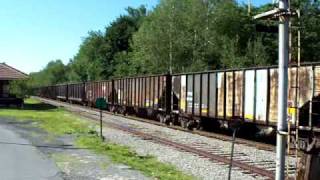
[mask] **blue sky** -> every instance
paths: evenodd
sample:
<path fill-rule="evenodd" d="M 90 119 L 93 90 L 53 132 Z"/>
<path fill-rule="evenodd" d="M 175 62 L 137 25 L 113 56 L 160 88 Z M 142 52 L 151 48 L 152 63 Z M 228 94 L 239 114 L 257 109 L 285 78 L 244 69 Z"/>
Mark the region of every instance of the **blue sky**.
<path fill-rule="evenodd" d="M 4 62 L 27 73 L 38 71 L 42 69 L 50 60 L 59 59 L 66 63 L 76 54 L 83 37 L 85 37 L 90 30 L 101 30 L 113 20 L 121 14 L 125 13 L 125 8 L 129 6 L 136 7 L 142 4 L 146 5 L 150 9 L 158 4 L 158 0 L 0 0 L 0 20 L 1 24 L 0 31 L 0 62 Z M 273 0 L 251 0 L 256 5 L 260 5 Z M 247 2 L 247 0 L 239 0 L 239 2 Z"/>

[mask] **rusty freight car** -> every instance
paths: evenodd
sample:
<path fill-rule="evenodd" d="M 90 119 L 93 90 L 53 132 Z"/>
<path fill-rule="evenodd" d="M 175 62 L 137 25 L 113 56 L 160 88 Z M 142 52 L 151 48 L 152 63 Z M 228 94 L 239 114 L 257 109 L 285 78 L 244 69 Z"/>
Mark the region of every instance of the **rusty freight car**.
<path fill-rule="evenodd" d="M 36 91 L 39 96 L 51 99 L 58 99 L 57 96 L 57 90 L 59 86 L 62 86 L 60 85 L 54 85 L 56 86 L 50 85 L 52 86 L 48 86 L 37 88 Z"/>
<path fill-rule="evenodd" d="M 278 85 L 278 68 L 274 66 L 275 67 L 244 68 L 245 69 L 223 70 L 194 73 L 176 74 L 172 76 L 172 113 L 179 114 L 179 121 L 185 126 L 191 128 L 196 125 L 201 126 L 203 121 L 217 120 L 226 127 L 233 121 L 240 121 L 268 127 L 275 127 L 277 122 L 277 101 L 278 97 L 277 93 Z M 306 114 L 306 109 L 311 101 L 318 97 L 320 92 L 320 68 L 319 64 L 305 64 L 301 67 L 289 67 L 288 95 L 289 115 L 291 124 L 294 125 L 297 118 L 295 113 L 297 108 L 301 109 L 300 115 Z M 314 117 L 311 124 L 320 124 L 319 116 L 317 121 Z M 300 78 L 299 82 L 296 82 L 296 75 L 298 71 Z M 294 104 L 299 104 L 299 107 L 295 107 Z M 305 121 L 301 121 L 301 126 L 304 122 Z M 296 90 L 299 86 L 299 91 Z"/>
<path fill-rule="evenodd" d="M 51 86 L 40 88 L 40 95 L 48 98 L 57 99 L 66 99 L 70 101 L 74 101 L 93 106 L 97 98 L 102 97 L 107 100 L 107 110 L 114 112 L 125 114 L 132 114 L 148 118 L 156 119 L 167 124 L 171 123 L 178 124 L 190 129 L 196 127 L 200 128 L 212 125 L 229 128 L 233 123 L 238 122 L 245 125 L 252 125 L 261 129 L 260 133 L 266 134 L 274 132 L 277 122 L 277 117 L 278 109 L 277 105 L 278 95 L 278 70 L 276 66 L 270 66 L 268 67 L 260 67 L 190 73 L 158 75 L 153 75 L 134 77 L 128 77 L 109 80 Z M 288 107 L 289 121 L 293 129 L 297 127 L 302 131 L 301 135 L 306 139 L 310 138 L 310 132 L 315 132 L 320 135 L 320 63 L 306 63 L 298 67 L 296 66 L 291 66 L 288 71 L 289 76 L 288 85 Z"/>
<path fill-rule="evenodd" d="M 94 106 L 97 99 L 101 97 L 106 99 L 108 105 L 112 105 L 113 103 L 113 93 L 112 95 L 113 89 L 113 84 L 111 80 L 109 81 L 98 81 L 86 82 L 85 85 L 84 91 L 86 102 L 89 106 Z"/>
<path fill-rule="evenodd" d="M 67 101 L 68 99 L 68 86 L 71 86 L 68 84 L 60 84 L 62 85 L 58 85 L 54 86 L 56 93 L 56 99 L 63 100 L 63 101 Z"/>
<path fill-rule="evenodd" d="M 67 101 L 72 102 L 79 103 L 83 103 L 84 105 L 87 101 L 85 94 L 85 83 L 74 83 L 70 84 L 67 84 Z"/>
<path fill-rule="evenodd" d="M 113 104 L 116 111 L 120 113 L 138 114 L 140 116 L 152 118 L 157 118 L 162 121 L 165 116 L 170 114 L 169 110 L 170 105 L 166 104 L 170 102 L 170 90 L 167 89 L 168 85 L 171 81 L 170 79 L 171 75 L 155 75 L 153 76 L 133 77 L 117 79 L 113 80 L 114 86 L 114 99 Z"/>

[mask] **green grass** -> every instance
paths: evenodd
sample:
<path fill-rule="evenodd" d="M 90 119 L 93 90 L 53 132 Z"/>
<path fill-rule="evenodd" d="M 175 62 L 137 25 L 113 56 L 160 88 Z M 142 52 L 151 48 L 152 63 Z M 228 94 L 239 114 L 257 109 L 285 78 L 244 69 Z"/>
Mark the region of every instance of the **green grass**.
<path fill-rule="evenodd" d="M 29 105 L 35 104 L 39 104 L 42 103 L 38 100 L 33 98 L 27 98 L 29 99 L 25 99 L 25 103 Z"/>
<path fill-rule="evenodd" d="M 93 150 L 95 153 L 108 156 L 114 162 L 128 165 L 132 168 L 140 171 L 148 176 L 163 180 L 188 180 L 195 179 L 191 176 L 188 176 L 177 170 L 174 166 L 160 162 L 153 157 L 149 156 L 140 156 L 127 147 L 115 144 L 102 142 L 93 128 L 98 124 L 90 122 L 68 112 L 62 108 L 57 108 L 48 104 L 44 104 L 35 99 L 27 99 L 25 102 L 25 109 L 3 108 L 0 109 L 0 117 L 10 117 L 19 120 L 31 120 L 36 122 L 37 126 L 45 130 L 49 133 L 55 136 L 57 135 L 72 134 L 76 136 L 76 145 L 80 147 L 87 148 Z"/>
<path fill-rule="evenodd" d="M 0 109 L 0 116 L 5 117 L 9 117 L 14 118 L 20 120 L 32 120 L 37 122 L 39 127 L 55 135 L 72 134 L 83 134 L 88 132 L 89 128 L 88 129 L 89 124 L 85 121 L 74 115 L 66 111 L 62 108 L 57 108 L 48 104 L 44 104 L 34 99 L 27 99 L 25 102 L 25 109 L 20 109 L 14 108 Z"/>
<path fill-rule="evenodd" d="M 194 178 L 184 174 L 178 171 L 174 166 L 162 163 L 161 164 L 158 160 L 151 156 L 140 156 L 126 147 L 110 143 L 102 143 L 99 137 L 94 135 L 89 136 L 85 136 L 78 138 L 77 143 L 80 147 L 87 148 L 92 148 L 97 153 L 106 155 L 111 158 L 115 162 L 125 164 L 137 170 L 141 171 L 148 176 L 154 177 L 158 179 L 171 180 L 190 180 Z"/>

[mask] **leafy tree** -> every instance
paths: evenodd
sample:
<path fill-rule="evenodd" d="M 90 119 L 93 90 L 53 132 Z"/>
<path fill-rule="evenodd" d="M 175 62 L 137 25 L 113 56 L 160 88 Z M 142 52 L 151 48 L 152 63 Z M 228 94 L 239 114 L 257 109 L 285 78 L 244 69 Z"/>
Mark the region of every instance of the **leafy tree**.
<path fill-rule="evenodd" d="M 189 0 L 185 1 L 173 0 L 163 0 L 145 20 L 137 33 L 135 33 L 132 46 L 133 50 L 133 60 L 138 73 L 159 73 L 168 72 L 172 68 L 173 72 L 194 71 L 209 69 L 214 69 L 223 67 L 226 68 L 231 67 L 230 60 L 225 58 L 229 53 L 229 48 L 234 47 L 234 52 L 233 56 L 242 56 L 246 59 L 246 48 L 249 41 L 255 38 L 254 27 L 245 9 L 232 0 L 224 1 L 215 0 L 207 1 Z M 255 42 L 252 46 L 256 46 Z"/>
<path fill-rule="evenodd" d="M 20 98 L 24 98 L 31 94 L 33 94 L 32 91 L 32 87 L 29 80 L 25 81 L 27 80 L 17 80 L 15 81 L 11 81 L 10 83 L 9 90 L 10 88 L 10 93 L 14 94 L 16 97 Z"/>
<path fill-rule="evenodd" d="M 102 78 L 102 73 L 103 69 L 102 67 L 102 63 L 104 59 L 105 49 L 105 44 L 103 34 L 99 31 L 95 32 L 91 30 L 88 37 L 86 37 L 80 47 L 79 51 L 75 57 L 70 62 L 68 66 L 70 67 L 69 80 L 72 81 L 82 81 L 97 80 Z"/>
<path fill-rule="evenodd" d="M 107 79 L 113 76 L 125 75 L 130 72 L 122 68 L 118 69 L 116 68 L 121 67 L 126 64 L 126 61 L 124 55 L 131 52 L 130 43 L 133 33 L 137 31 L 141 23 L 147 12 L 145 6 L 141 6 L 136 9 L 129 7 L 127 9 L 128 15 L 123 15 L 118 18 L 109 25 L 106 29 L 104 38 L 106 46 L 104 59 L 102 62 L 103 68 L 104 66 L 103 73 L 103 77 Z"/>
<path fill-rule="evenodd" d="M 272 9 L 273 5 L 269 4 L 258 7 L 254 7 L 249 15 L 245 4 L 240 5 L 234 0 L 160 0 L 158 5 L 152 10 L 148 12 L 144 6 L 136 8 L 127 7 L 126 14 L 120 16 L 112 22 L 102 31 L 91 31 L 83 40 L 77 53 L 66 66 L 59 60 L 50 62 L 41 72 L 32 73 L 29 82 L 32 86 L 55 84 L 70 81 L 77 82 L 112 78 L 138 74 L 154 74 L 171 72 L 173 73 L 193 71 L 201 71 L 211 69 L 220 69 L 267 65 L 277 64 L 278 54 L 278 46 L 277 33 L 259 32 L 259 27 L 277 27 L 277 21 L 261 20 L 253 20 L 251 16 Z M 320 56 L 320 3 L 309 0 L 291 0 L 291 8 L 301 10 L 301 17 L 299 21 L 296 17 L 291 18 L 293 26 L 299 26 L 301 31 L 301 53 L 302 61 L 317 61 Z M 297 61 L 297 28 L 292 28 L 292 61 Z"/>
<path fill-rule="evenodd" d="M 114 57 L 114 61 L 117 63 L 115 67 L 115 70 L 113 74 L 114 77 L 122 77 L 127 76 L 133 73 L 135 70 L 134 66 L 132 64 L 131 57 L 131 53 L 129 53 L 125 51 L 121 51 L 121 52 L 116 53 Z"/>
<path fill-rule="evenodd" d="M 319 48 L 320 50 L 320 1 L 317 1 L 313 2 L 309 0 L 300 0 L 297 4 L 299 8 L 301 11 L 301 17 L 300 21 L 301 27 L 301 44 L 302 52 L 301 56 L 304 61 L 319 61 L 320 53 Z"/>
<path fill-rule="evenodd" d="M 45 68 L 39 72 L 30 74 L 30 78 L 29 80 L 32 85 L 33 83 L 33 86 L 48 85 L 57 84 L 62 83 L 67 81 L 67 71 L 66 67 L 62 62 L 61 60 L 54 60 L 56 61 L 51 61 L 47 64 Z"/>

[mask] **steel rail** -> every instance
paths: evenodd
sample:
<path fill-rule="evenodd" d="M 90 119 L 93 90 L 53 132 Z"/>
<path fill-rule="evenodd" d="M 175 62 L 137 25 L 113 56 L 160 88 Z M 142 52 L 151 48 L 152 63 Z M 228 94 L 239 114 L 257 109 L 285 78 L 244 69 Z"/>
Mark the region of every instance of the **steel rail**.
<path fill-rule="evenodd" d="M 149 134 L 144 133 L 131 128 L 112 123 L 107 122 L 106 124 L 112 127 L 113 128 L 121 130 L 141 137 L 151 141 L 175 148 L 184 151 L 197 155 L 201 157 L 207 158 L 214 162 L 220 162 L 229 165 L 231 159 L 217 154 L 210 153 L 200 149 L 192 147 L 189 146 L 181 143 L 174 142 L 170 140 L 156 136 Z M 242 161 L 233 160 L 232 165 L 241 169 L 249 172 L 253 174 L 259 175 L 272 179 L 275 177 L 273 172 L 265 169 L 241 162 Z"/>

